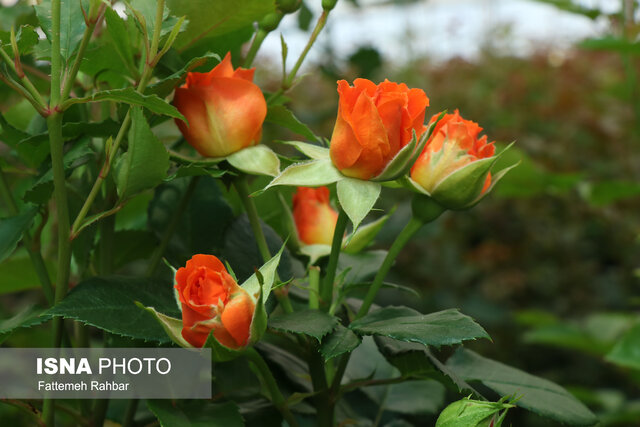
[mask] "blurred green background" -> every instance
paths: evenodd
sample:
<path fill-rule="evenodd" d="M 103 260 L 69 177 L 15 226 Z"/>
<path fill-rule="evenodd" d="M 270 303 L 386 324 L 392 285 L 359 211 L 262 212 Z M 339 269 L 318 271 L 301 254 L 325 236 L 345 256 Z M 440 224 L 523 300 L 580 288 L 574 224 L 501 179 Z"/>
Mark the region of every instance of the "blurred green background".
<path fill-rule="evenodd" d="M 378 21 L 365 13 L 369 6 L 390 17 L 403 10 L 408 23 L 410 14 L 449 11 L 452 26 L 478 26 L 465 19 L 482 19 L 490 2 L 474 1 L 422 2 L 359 2 L 360 9 L 351 5 L 352 20 L 362 17 L 362 45 L 344 47 L 340 37 L 329 35 L 304 81 L 291 94 L 293 112 L 319 135 L 330 136 L 335 118 L 336 80 L 365 77 L 377 82 L 386 78 L 424 89 L 431 101 L 427 115 L 458 108 L 463 116 L 479 123 L 487 136 L 499 145 L 518 141 L 507 157 L 521 159 L 521 165 L 508 174 L 491 196 L 468 212 L 450 212 L 420 232 L 400 256 L 388 282 L 418 287 L 422 299 L 383 290 L 378 303 L 411 305 L 424 313 L 457 306 L 487 328 L 494 341 L 466 344 L 482 354 L 564 385 L 597 412 L 605 426 L 640 426 L 640 341 L 636 341 L 636 371 L 607 361 L 606 355 L 637 321 L 640 308 L 640 122 L 638 6 L 634 1 L 548 1 L 493 2 L 493 10 L 521 7 L 521 15 L 504 24 L 499 17 L 483 24 L 484 32 L 469 49 L 469 37 L 445 41 L 446 46 L 433 46 L 432 27 L 406 28 L 410 41 L 387 40 L 384 34 L 367 39 L 366 31 Z M 390 190 L 382 199 L 384 211 L 398 205 L 377 246 L 387 249 L 410 215 L 409 195 Z M 514 411 L 508 419 L 512 426 L 558 425 L 523 411 Z M 263 56 L 263 63 L 272 64 L 272 73 L 259 73 L 266 83 L 278 86 L 278 62 Z M 517 27 L 530 25 L 533 19 L 541 28 L 529 38 Z M 422 44 L 433 49 L 433 54 L 415 52 Z M 389 33 L 390 21 L 378 30 Z M 327 31 L 342 34 L 339 27 Z M 457 37 L 455 28 L 448 37 Z"/>

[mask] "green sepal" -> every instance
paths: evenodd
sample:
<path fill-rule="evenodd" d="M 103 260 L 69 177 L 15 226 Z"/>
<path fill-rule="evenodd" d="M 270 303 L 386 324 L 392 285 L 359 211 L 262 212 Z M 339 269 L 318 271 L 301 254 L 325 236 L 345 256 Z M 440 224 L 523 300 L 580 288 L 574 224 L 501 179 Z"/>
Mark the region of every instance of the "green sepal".
<path fill-rule="evenodd" d="M 312 144 L 300 141 L 276 141 L 282 144 L 289 145 L 294 147 L 303 154 L 312 159 L 330 159 L 330 153 L 329 149 L 316 144 Z"/>
<path fill-rule="evenodd" d="M 444 116 L 445 112 L 441 112 L 435 121 L 430 124 L 422 135 L 418 141 L 415 129 L 412 133 L 412 140 L 399 151 L 394 158 L 390 161 L 382 172 L 370 180 L 377 182 L 394 181 L 408 173 L 423 150 L 432 134 L 437 124 L 440 120 Z"/>
<path fill-rule="evenodd" d="M 183 323 L 181 319 L 171 317 L 156 311 L 154 307 L 147 307 L 137 301 L 134 303 L 139 307 L 152 314 L 165 331 L 172 342 L 184 348 L 192 348 L 194 347 L 183 338 L 181 333 L 183 325 Z"/>
<path fill-rule="evenodd" d="M 249 343 L 252 344 L 258 342 L 262 337 L 267 329 L 268 317 L 264 304 L 264 294 L 263 289 L 264 285 L 262 275 L 258 273 L 257 277 L 261 285 L 252 320 L 250 327 L 250 334 Z"/>
<path fill-rule="evenodd" d="M 255 175 L 278 176 L 280 173 L 280 161 L 277 155 L 268 147 L 259 143 L 258 145 L 248 147 L 226 156 L 227 162 L 237 169 L 246 173 Z"/>
<path fill-rule="evenodd" d="M 331 249 L 331 245 L 321 244 L 314 244 L 310 245 L 302 244 L 299 249 L 300 253 L 309 257 L 309 265 L 315 264 L 320 258 L 330 255 Z"/>
<path fill-rule="evenodd" d="M 509 403 L 503 403 L 506 398 L 502 398 L 497 402 L 493 402 L 474 400 L 468 397 L 452 403 L 443 410 L 436 421 L 436 427 L 500 427 L 506 415 L 506 411 L 515 406 Z"/>
<path fill-rule="evenodd" d="M 432 191 L 432 197 L 445 207 L 454 210 L 464 210 L 474 205 L 482 194 L 482 190 L 488 173 L 496 162 L 514 143 L 511 143 L 499 154 L 489 158 L 477 160 L 453 172 L 444 178 L 436 185 Z"/>
<path fill-rule="evenodd" d="M 303 245 L 299 238 L 295 222 L 292 211 L 288 204 L 281 193 L 278 193 L 278 199 L 281 203 L 283 216 L 282 217 L 282 222 L 288 236 L 287 243 L 288 241 L 289 248 L 297 252 L 298 252 Z"/>
<path fill-rule="evenodd" d="M 339 172 L 332 163 L 330 159 L 317 159 L 306 162 L 293 164 L 286 168 L 263 189 L 253 194 L 259 194 L 272 187 L 277 185 L 298 186 L 315 187 L 329 185 L 347 178 Z"/>
<path fill-rule="evenodd" d="M 512 169 L 520 165 L 521 161 L 518 161 L 512 165 L 504 168 L 492 175 L 490 187 L 484 192 L 480 196 L 470 204 L 466 208 L 470 208 L 476 205 L 490 193 L 498 182 Z"/>
<path fill-rule="evenodd" d="M 358 228 L 355 232 L 346 237 L 344 246 L 343 247 L 343 251 L 347 253 L 356 253 L 360 252 L 369 246 L 383 227 L 384 225 L 395 210 L 394 207 L 390 212 L 379 218 Z"/>
<path fill-rule="evenodd" d="M 353 224 L 353 231 L 357 230 L 362 221 L 371 210 L 375 204 L 381 192 L 381 186 L 379 183 L 350 178 L 345 178 L 337 182 L 337 191 L 339 203 Z"/>
<path fill-rule="evenodd" d="M 258 270 L 259 273 L 262 277 L 262 281 L 256 272 L 248 278 L 240 287 L 247 291 L 254 300 L 261 298 L 267 299 L 272 289 L 276 276 L 276 271 L 278 266 L 285 246 L 283 245 L 277 253 Z"/>

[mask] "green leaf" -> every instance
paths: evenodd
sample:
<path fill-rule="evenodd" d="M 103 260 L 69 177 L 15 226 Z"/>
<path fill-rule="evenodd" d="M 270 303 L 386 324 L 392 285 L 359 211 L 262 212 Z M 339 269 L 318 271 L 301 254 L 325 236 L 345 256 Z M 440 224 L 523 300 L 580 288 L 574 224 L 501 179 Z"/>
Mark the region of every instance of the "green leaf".
<path fill-rule="evenodd" d="M 226 174 L 227 171 L 210 167 L 208 166 L 191 164 L 189 165 L 182 165 L 175 169 L 171 175 L 165 177 L 164 181 L 169 182 L 179 178 L 199 176 L 208 176 L 214 178 L 219 178 Z"/>
<path fill-rule="evenodd" d="M 157 311 L 178 317 L 176 310 L 171 283 L 157 279 L 147 279 L 116 276 L 111 277 L 93 277 L 82 282 L 71 290 L 67 296 L 59 303 L 45 313 L 49 315 L 73 319 L 112 333 L 132 338 L 162 342 L 169 341 L 167 334 L 163 328 L 150 313 L 140 309 L 136 304 L 138 302 L 146 307 L 154 307 Z"/>
<path fill-rule="evenodd" d="M 50 166 L 36 181 L 31 188 L 27 190 L 23 198 L 27 202 L 38 204 L 44 204 L 48 202 L 53 191 L 53 171 Z M 88 162 L 95 154 L 93 150 L 89 145 L 90 139 L 84 138 L 73 146 L 64 156 L 63 163 L 66 175 L 68 175 L 77 167 Z"/>
<path fill-rule="evenodd" d="M 129 33 L 126 27 L 125 21 L 111 8 L 107 7 L 104 14 L 104 18 L 106 22 L 107 33 L 108 33 L 111 41 L 123 63 L 128 70 L 135 70 L 135 65 L 133 59 L 132 41 L 129 36 Z"/>
<path fill-rule="evenodd" d="M 365 181 L 351 178 L 345 178 L 337 183 L 337 189 L 338 199 L 342 208 L 353 223 L 353 229 L 357 230 L 359 225 L 376 203 L 381 191 L 381 185 L 377 183 L 369 181 Z"/>
<path fill-rule="evenodd" d="M 326 361 L 338 356 L 352 351 L 361 344 L 361 338 L 359 337 L 349 329 L 340 324 L 338 324 L 336 329 L 330 334 L 324 337 L 320 350 L 321 353 Z"/>
<path fill-rule="evenodd" d="M 7 218 L 0 219 L 0 262 L 1 262 L 11 255 L 22 238 L 24 232 L 28 230 L 37 212 L 37 208 L 33 207 L 18 215 Z"/>
<path fill-rule="evenodd" d="M 264 121 L 273 123 L 288 129 L 306 139 L 314 141 L 321 141 L 304 123 L 300 122 L 290 110 L 284 106 L 280 105 L 273 105 L 268 107 L 267 115 Z"/>
<path fill-rule="evenodd" d="M 242 417 L 236 404 L 231 402 L 223 403 L 212 403 L 205 401 L 180 401 L 172 402 L 168 400 L 147 400 L 147 405 L 149 409 L 157 417 L 159 422 L 162 427 L 243 427 L 244 423 Z"/>
<path fill-rule="evenodd" d="M 509 395 L 519 399 L 514 404 L 538 414 L 566 424 L 578 426 L 591 426 L 597 423 L 597 419 L 591 411 L 562 387 L 545 379 L 534 376 L 517 369 L 483 357 L 471 351 L 460 349 L 447 361 L 447 365 L 467 381 L 478 381 L 502 396 Z"/>
<path fill-rule="evenodd" d="M 19 249 L 14 255 L 0 264 L 0 295 L 10 293 L 31 289 L 40 288 L 40 282 L 38 277 L 34 270 L 31 260 L 24 249 Z M 55 276 L 55 263 L 49 261 L 45 261 L 48 271 L 50 276 Z"/>
<path fill-rule="evenodd" d="M 376 336 L 374 340 L 380 352 L 391 365 L 398 369 L 403 376 L 414 378 L 430 378 L 435 379 L 446 385 L 448 384 L 456 388 L 460 392 L 471 392 L 478 396 L 481 396 L 476 390 L 463 380 L 453 371 L 439 361 L 431 352 L 428 347 L 418 343 L 399 341 L 383 336 Z"/>
<path fill-rule="evenodd" d="M 144 21 L 144 25 L 148 39 L 151 40 L 154 31 L 157 9 L 157 0 L 131 0 L 130 5 L 125 1 L 128 15 L 136 20 L 140 19 Z M 169 9 L 166 4 L 163 11 L 163 18 L 161 26 L 160 35 L 161 39 L 172 30 L 178 21 L 177 16 L 183 16 L 179 13 L 175 13 L 172 17 Z"/>
<path fill-rule="evenodd" d="M 265 175 L 274 177 L 280 175 L 280 162 L 278 157 L 269 147 L 259 144 L 254 146 L 243 149 L 227 156 L 226 159 L 232 166 L 246 173 L 251 174 Z"/>
<path fill-rule="evenodd" d="M 380 402 L 386 410 L 393 412 L 410 415 L 416 415 L 435 414 L 444 403 L 445 393 L 445 389 L 442 384 L 432 380 L 413 380 L 387 386 L 381 385 L 379 386 L 367 387 L 371 389 L 386 389 L 384 400 Z"/>
<path fill-rule="evenodd" d="M 307 335 L 315 338 L 320 342 L 323 336 L 333 331 L 338 326 L 338 319 L 322 311 L 306 309 L 288 314 L 281 315 L 273 317 L 269 320 L 269 328 L 284 332 Z"/>
<path fill-rule="evenodd" d="M 338 273 L 340 274 L 348 270 L 344 282 L 345 284 L 356 283 L 362 283 L 373 278 L 377 272 L 386 256 L 387 251 L 381 250 L 376 250 L 357 253 L 358 254 L 341 253 L 338 262 Z"/>
<path fill-rule="evenodd" d="M 550 4 L 561 10 L 577 14 L 583 15 L 591 19 L 596 19 L 604 13 L 602 11 L 596 8 L 592 8 L 583 6 L 579 4 L 579 2 L 572 0 L 535 0 L 542 3 Z"/>
<path fill-rule="evenodd" d="M 640 54 L 640 45 L 637 41 L 627 40 L 623 38 L 609 36 L 609 37 L 594 39 L 588 39 L 579 43 L 578 46 L 584 49 L 591 50 L 601 50 L 613 52 L 618 52 L 628 54 Z"/>
<path fill-rule="evenodd" d="M 606 357 L 607 360 L 617 365 L 634 369 L 640 370 L 640 323 L 638 323 L 628 331 L 624 335 L 617 343 L 611 351 Z"/>
<path fill-rule="evenodd" d="M 64 104 L 67 106 L 79 103 L 109 101 L 120 102 L 129 104 L 133 106 L 139 106 L 144 107 L 154 113 L 164 115 L 182 120 L 187 122 L 186 118 L 173 106 L 162 99 L 155 95 L 143 95 L 137 92 L 131 86 L 123 89 L 116 89 L 97 92 L 90 96 L 81 98 L 71 98 Z"/>
<path fill-rule="evenodd" d="M 581 188 L 581 192 L 586 199 L 594 206 L 606 206 L 621 200 L 636 197 L 640 194 L 640 185 L 638 182 L 630 181 L 602 181 L 604 182 L 590 183 Z"/>
<path fill-rule="evenodd" d="M 9 124 L 1 113 L 0 115 L 0 139 L 10 147 L 15 150 L 22 161 L 27 165 L 36 168 L 47 158 L 49 151 L 48 139 L 42 143 L 34 145 L 26 144 L 20 144 L 21 141 L 31 136 Z"/>
<path fill-rule="evenodd" d="M 30 25 L 21 25 L 16 35 L 18 51 L 22 57 L 31 54 L 34 47 L 38 42 L 38 35 L 35 29 Z M 0 35 L 0 45 L 10 57 L 14 56 L 10 41 L 9 40 L 10 36 L 6 33 L 6 38 Z"/>
<path fill-rule="evenodd" d="M 487 427 L 500 426 L 501 422 L 494 424 L 490 424 L 491 419 L 495 419 L 500 411 L 505 411 L 514 406 L 500 402 L 493 402 L 473 400 L 467 398 L 454 402 L 445 408 L 437 419 L 436 427 Z M 500 416 L 504 418 L 504 413 Z"/>
<path fill-rule="evenodd" d="M 309 162 L 297 163 L 290 166 L 285 169 L 266 186 L 264 190 L 277 185 L 300 186 L 307 186 L 312 187 L 328 185 L 346 178 L 332 165 L 331 159 L 317 159 Z"/>
<path fill-rule="evenodd" d="M 0 344 L 10 337 L 15 330 L 21 328 L 27 328 L 41 324 L 51 319 L 51 316 L 42 315 L 43 310 L 34 306 L 27 306 L 13 317 L 5 320 L 0 320 Z"/>
<path fill-rule="evenodd" d="M 266 300 L 270 294 L 271 290 L 276 278 L 276 272 L 285 247 L 283 245 L 280 250 L 268 261 L 259 269 L 263 281 L 262 288 L 262 295 L 260 295 L 260 281 L 256 273 L 253 274 L 240 286 L 244 289 L 256 299 L 263 298 L 266 302 Z"/>
<path fill-rule="evenodd" d="M 330 159 L 330 152 L 328 148 L 318 145 L 308 143 L 300 141 L 278 141 L 280 143 L 293 146 L 299 151 L 308 157 L 315 160 L 324 159 Z"/>
<path fill-rule="evenodd" d="M 192 348 L 194 347 L 183 338 L 182 333 L 183 323 L 181 319 L 168 316 L 157 311 L 156 311 L 154 307 L 146 307 L 136 300 L 135 305 L 142 309 L 154 316 L 154 317 L 162 327 L 171 341 L 184 348 Z"/>
<path fill-rule="evenodd" d="M 81 5 L 81 0 L 60 0 L 60 53 L 64 60 L 68 61 L 75 51 L 82 38 L 86 26 L 81 7 L 84 6 L 85 10 L 88 10 L 88 2 L 84 1 Z M 42 29 L 50 42 L 52 38 L 52 29 L 51 2 L 47 1 L 35 6 L 35 10 Z"/>
<path fill-rule="evenodd" d="M 490 338 L 486 331 L 469 317 L 461 313 L 456 309 L 451 309 L 425 315 L 406 307 L 386 307 L 375 311 L 351 323 L 350 328 L 361 335 L 378 335 L 387 336 L 402 341 L 415 342 L 430 346 L 439 347 L 445 345 L 455 345 L 467 340 L 474 340 L 478 338 Z"/>
<path fill-rule="evenodd" d="M 233 2 L 221 1 L 212 2 L 208 0 L 191 0 L 187 2 L 179 0 L 168 0 L 167 4 L 175 16 L 186 16 L 189 21 L 187 28 L 178 38 L 176 45 L 179 48 L 187 46 L 200 39 L 223 35 L 251 24 L 267 14 L 275 10 L 275 0 L 238 0 Z"/>
<path fill-rule="evenodd" d="M 208 177 L 200 177 L 195 189 L 168 245 L 164 255 L 173 265 L 184 265 L 193 254 L 200 253 L 218 254 L 222 250 L 225 231 L 233 219 L 233 211 L 224 198 L 216 180 Z M 153 199 L 146 210 L 148 217 L 148 224 L 158 240 L 162 239 L 167 228 L 176 212 L 189 183 L 189 179 L 184 178 L 163 184 L 156 188 Z"/>
<path fill-rule="evenodd" d="M 63 140 L 66 141 L 83 136 L 100 137 L 106 137 L 117 133 L 120 127 L 120 123 L 110 119 L 107 119 L 101 122 L 65 122 L 62 126 L 62 132 Z M 43 143 L 49 144 L 49 132 L 43 132 L 38 134 L 26 137 L 19 142 L 20 145 L 35 145 Z"/>
<path fill-rule="evenodd" d="M 186 77 L 187 73 L 192 71 L 197 68 L 203 67 L 203 72 L 211 70 L 214 66 L 222 60 L 216 53 L 207 52 L 205 55 L 191 59 L 184 67 L 167 77 L 147 87 L 146 94 L 154 94 L 164 99 L 167 96 L 178 86 L 179 86 Z"/>
<path fill-rule="evenodd" d="M 360 252 L 370 245 L 387 221 L 393 212 L 391 212 L 376 220 L 358 228 L 354 233 L 346 238 L 346 244 L 343 248 L 343 251 L 350 253 L 356 253 Z"/>
<path fill-rule="evenodd" d="M 129 146 L 127 152 L 122 155 L 115 167 L 115 180 L 120 199 L 125 200 L 138 193 L 147 189 L 152 188 L 163 182 L 169 167 L 169 154 L 163 145 L 151 131 L 140 108 L 133 108 L 131 112 L 132 122 L 128 137 Z"/>

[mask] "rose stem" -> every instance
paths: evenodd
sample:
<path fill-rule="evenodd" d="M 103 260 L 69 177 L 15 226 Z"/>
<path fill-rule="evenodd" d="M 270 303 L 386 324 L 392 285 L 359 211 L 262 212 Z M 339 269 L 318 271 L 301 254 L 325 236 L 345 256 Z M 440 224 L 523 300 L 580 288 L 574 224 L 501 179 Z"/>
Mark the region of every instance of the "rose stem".
<path fill-rule="evenodd" d="M 414 216 L 410 220 L 396 238 L 392 245 L 375 277 L 373 282 L 354 320 L 363 316 L 367 313 L 375 298 L 398 254 L 415 233 L 425 224 Z M 338 394 L 341 381 L 349 361 L 351 352 L 341 356 L 339 363 L 332 381 L 330 393 L 331 398 L 334 399 Z"/>
<path fill-rule="evenodd" d="M 338 261 L 342 245 L 345 230 L 348 219 L 346 212 L 341 208 L 339 208 L 339 213 L 333 237 L 330 256 L 325 275 L 320 288 L 320 306 L 326 310 L 331 306 L 331 302 L 333 295 L 333 290 Z"/>
<path fill-rule="evenodd" d="M 284 79 L 279 90 L 271 94 L 267 100 L 267 104 L 269 104 L 276 99 L 291 87 L 300 68 L 307 55 L 326 23 L 329 12 L 328 10 L 324 10 L 319 18 L 309 39 L 305 47 L 293 68 Z"/>
<path fill-rule="evenodd" d="M 297 427 L 298 425 L 297 421 L 290 411 L 285 400 L 278 387 L 277 383 L 270 370 L 270 369 L 262 357 L 254 348 L 250 347 L 244 353 L 257 369 L 261 376 L 267 389 L 269 392 L 271 400 L 280 413 L 291 427 Z"/>
<path fill-rule="evenodd" d="M 234 181 L 234 185 L 240 197 L 248 217 L 260 253 L 264 262 L 270 261 L 271 256 L 264 233 L 261 226 L 260 221 L 254 201 L 250 196 L 249 186 L 248 185 L 246 175 L 242 174 Z M 291 302 L 286 292 L 281 289 L 274 289 L 274 293 L 283 310 L 287 313 L 292 313 L 293 309 Z"/>

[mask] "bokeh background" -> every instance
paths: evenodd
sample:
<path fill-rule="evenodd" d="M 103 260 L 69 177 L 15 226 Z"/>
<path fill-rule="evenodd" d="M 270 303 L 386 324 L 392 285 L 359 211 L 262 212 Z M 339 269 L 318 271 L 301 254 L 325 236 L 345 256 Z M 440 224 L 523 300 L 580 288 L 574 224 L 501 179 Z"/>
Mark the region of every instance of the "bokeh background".
<path fill-rule="evenodd" d="M 381 304 L 408 304 L 424 312 L 456 307 L 479 320 L 495 341 L 467 344 L 482 354 L 564 385 L 596 411 L 605 426 L 640 426 L 640 376 L 637 371 L 620 368 L 604 359 L 619 338 L 637 319 L 639 309 L 640 239 L 640 130 L 638 2 L 621 0 L 451 0 L 409 1 L 361 0 L 340 2 L 305 69 L 307 77 L 292 93 L 294 113 L 320 135 L 330 136 L 334 122 L 337 99 L 335 80 L 363 77 L 378 81 L 386 78 L 424 89 L 431 101 L 430 114 L 459 108 L 464 117 L 478 122 L 499 146 L 517 140 L 507 157 L 521 159 L 521 165 L 508 174 L 491 197 L 469 211 L 445 215 L 418 235 L 401 255 L 388 281 L 417 288 L 422 298 L 389 290 L 378 299 Z M 391 192 L 381 199 L 390 207 L 398 206 L 378 244 L 386 249 L 410 216 L 409 196 Z M 280 40 L 274 33 L 266 41 L 258 63 L 268 69 L 257 74 L 266 87 L 278 85 Z M 287 17 L 280 28 L 293 60 L 304 45 L 309 23 L 299 15 Z M 511 426 L 557 425 L 521 410 L 509 415 Z M 317 16 L 318 10 L 309 5 L 309 14 Z"/>

